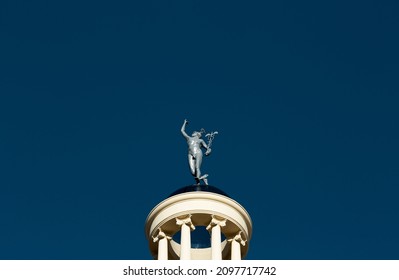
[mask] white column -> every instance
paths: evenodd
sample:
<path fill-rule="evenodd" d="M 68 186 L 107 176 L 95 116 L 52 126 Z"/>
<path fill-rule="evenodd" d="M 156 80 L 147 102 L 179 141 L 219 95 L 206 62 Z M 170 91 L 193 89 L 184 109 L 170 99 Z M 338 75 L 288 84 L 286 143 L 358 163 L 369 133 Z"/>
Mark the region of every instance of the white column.
<path fill-rule="evenodd" d="M 240 246 L 241 246 L 239 242 L 233 239 L 231 245 L 231 260 L 241 260 L 241 250 Z"/>
<path fill-rule="evenodd" d="M 168 258 L 168 240 L 170 240 L 172 238 L 168 236 L 160 229 L 158 229 L 155 236 L 153 236 L 153 240 L 154 242 L 158 242 L 158 260 L 167 260 Z"/>
<path fill-rule="evenodd" d="M 240 231 L 235 237 L 227 241 L 231 241 L 231 260 L 241 260 L 241 245 L 244 246 L 245 246 L 246 242 L 245 238 L 242 235 L 242 231 Z"/>
<path fill-rule="evenodd" d="M 214 215 L 212 215 L 212 219 L 210 223 L 207 227 L 208 232 L 211 228 L 211 244 L 212 260 L 221 260 L 222 258 L 221 236 L 221 227 L 224 227 L 226 224 L 226 219 L 221 218 L 217 217 Z"/>
<path fill-rule="evenodd" d="M 195 227 L 192 223 L 191 219 L 191 215 L 187 215 L 182 217 L 176 218 L 176 224 L 181 226 L 181 237 L 180 248 L 181 246 L 180 259 L 183 260 L 190 260 L 191 258 L 191 235 L 190 230 L 194 230 L 196 228 Z"/>

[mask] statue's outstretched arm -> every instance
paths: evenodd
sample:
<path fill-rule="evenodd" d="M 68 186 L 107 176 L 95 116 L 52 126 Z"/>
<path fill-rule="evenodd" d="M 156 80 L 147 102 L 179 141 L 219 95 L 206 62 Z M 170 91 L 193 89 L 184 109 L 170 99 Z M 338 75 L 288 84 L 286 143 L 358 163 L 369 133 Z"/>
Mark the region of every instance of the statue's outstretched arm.
<path fill-rule="evenodd" d="M 185 131 L 186 124 L 189 122 L 185 119 L 183 124 L 181 128 L 181 132 L 183 136 L 187 139 L 189 138 L 189 137 Z"/>
<path fill-rule="evenodd" d="M 202 141 L 201 139 L 201 143 L 203 147 L 207 149 L 205 153 L 205 155 L 209 155 L 211 153 L 211 149 L 210 148 L 203 139 Z"/>

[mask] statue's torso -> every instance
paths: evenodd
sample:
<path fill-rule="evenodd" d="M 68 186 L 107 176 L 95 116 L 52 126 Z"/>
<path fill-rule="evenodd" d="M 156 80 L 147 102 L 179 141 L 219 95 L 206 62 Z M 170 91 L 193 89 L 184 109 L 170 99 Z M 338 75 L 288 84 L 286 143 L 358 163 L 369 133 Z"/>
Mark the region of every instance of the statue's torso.
<path fill-rule="evenodd" d="M 193 155 L 195 155 L 199 153 L 202 153 L 201 148 L 201 139 L 200 139 L 196 137 L 189 137 L 188 141 L 187 139 L 189 153 Z"/>

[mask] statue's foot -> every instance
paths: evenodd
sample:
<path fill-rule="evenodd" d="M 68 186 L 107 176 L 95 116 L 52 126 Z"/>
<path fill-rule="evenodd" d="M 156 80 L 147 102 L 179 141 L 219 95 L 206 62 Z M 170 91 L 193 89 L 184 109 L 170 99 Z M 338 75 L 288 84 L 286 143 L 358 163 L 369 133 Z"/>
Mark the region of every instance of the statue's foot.
<path fill-rule="evenodd" d="M 207 184 L 208 186 L 208 182 L 207 177 L 210 175 L 206 174 L 205 174 L 199 178 L 201 181 L 202 179 L 206 186 Z"/>

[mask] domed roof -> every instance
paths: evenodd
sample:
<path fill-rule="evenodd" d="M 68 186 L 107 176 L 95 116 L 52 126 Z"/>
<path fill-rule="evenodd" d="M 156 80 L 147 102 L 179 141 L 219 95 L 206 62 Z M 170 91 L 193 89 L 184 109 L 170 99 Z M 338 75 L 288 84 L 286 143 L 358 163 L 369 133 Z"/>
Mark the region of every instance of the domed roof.
<path fill-rule="evenodd" d="M 186 186 L 179 189 L 170 194 L 169 197 L 179 194 L 185 193 L 188 192 L 202 191 L 206 192 L 210 192 L 226 196 L 226 197 L 230 197 L 230 196 L 220 189 L 216 187 L 208 185 L 189 185 L 191 186 Z"/>

